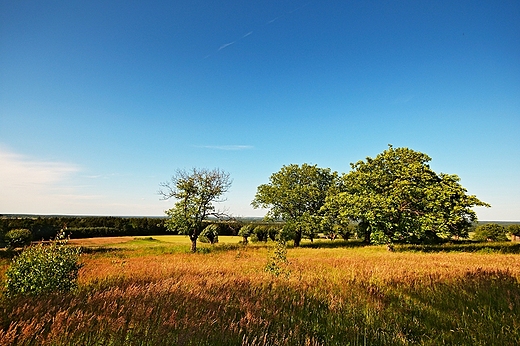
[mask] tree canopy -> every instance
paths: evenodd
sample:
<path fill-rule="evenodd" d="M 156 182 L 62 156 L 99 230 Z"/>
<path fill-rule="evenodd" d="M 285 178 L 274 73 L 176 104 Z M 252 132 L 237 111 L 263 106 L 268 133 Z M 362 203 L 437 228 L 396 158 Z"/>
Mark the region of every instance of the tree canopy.
<path fill-rule="evenodd" d="M 266 219 L 271 220 L 284 220 L 287 224 L 285 230 L 289 230 L 294 241 L 295 246 L 299 246 L 301 240 L 308 230 L 310 225 L 314 225 L 318 216 L 321 215 L 321 209 L 330 190 L 335 186 L 337 179 L 337 173 L 327 168 L 320 168 L 315 165 L 302 164 L 304 165 L 291 164 L 287 166 L 283 166 L 279 172 L 273 173 L 269 179 L 269 183 L 258 186 L 256 195 L 251 204 L 255 208 L 265 208 L 269 209 L 266 215 Z"/>
<path fill-rule="evenodd" d="M 471 208 L 475 206 L 490 206 L 471 195 L 467 195 L 467 190 L 461 186 L 457 175 L 436 174 L 427 163 L 431 160 L 428 155 L 405 148 L 394 148 L 390 145 L 387 150 L 373 158 L 368 157 L 365 161 L 359 161 L 351 165 L 352 171 L 341 176 L 341 192 L 329 196 L 325 209 L 338 213 L 341 218 L 358 221 L 367 242 L 389 243 L 395 241 L 416 241 L 431 236 L 437 237 L 468 236 L 468 229 L 477 218 L 476 214 Z"/>
<path fill-rule="evenodd" d="M 165 223 L 169 230 L 176 230 L 180 233 L 189 235 L 191 242 L 191 251 L 196 253 L 196 242 L 199 236 L 205 227 L 204 221 L 210 216 L 221 217 L 225 214 L 215 209 L 214 202 L 223 202 L 222 195 L 228 191 L 232 183 L 229 173 L 223 171 L 219 169 L 201 169 L 193 168 L 191 171 L 179 170 L 172 176 L 171 181 L 160 184 L 162 188 L 159 193 L 165 199 L 175 198 L 177 201 L 173 207 L 165 212 L 171 218 Z"/>
<path fill-rule="evenodd" d="M 496 223 L 490 223 L 477 226 L 473 235 L 473 239 L 479 241 L 508 241 L 507 234 L 507 228 L 503 226 Z"/>

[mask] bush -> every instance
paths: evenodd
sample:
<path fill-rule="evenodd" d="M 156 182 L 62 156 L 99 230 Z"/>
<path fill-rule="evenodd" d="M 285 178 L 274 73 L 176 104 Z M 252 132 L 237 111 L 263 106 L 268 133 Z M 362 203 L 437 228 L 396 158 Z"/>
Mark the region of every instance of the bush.
<path fill-rule="evenodd" d="M 473 237 L 474 240 L 481 241 L 507 241 L 508 239 L 506 235 L 507 231 L 505 227 L 495 223 L 488 223 L 490 224 L 479 225 L 475 230 Z"/>
<path fill-rule="evenodd" d="M 213 244 L 218 243 L 219 239 L 218 238 L 218 229 L 219 229 L 218 225 L 214 224 L 210 224 L 202 231 L 199 237 L 200 242 L 205 243 L 209 243 Z"/>
<path fill-rule="evenodd" d="M 258 225 L 253 229 L 253 233 L 251 237 L 251 241 L 254 242 L 267 242 L 268 240 L 268 234 L 270 226 L 266 225 Z"/>
<path fill-rule="evenodd" d="M 274 276 L 278 277 L 282 274 L 282 277 L 288 278 L 290 274 L 289 262 L 287 258 L 287 250 L 286 245 L 283 241 L 278 241 L 275 246 L 273 252 L 270 251 L 268 259 L 264 270 Z"/>
<path fill-rule="evenodd" d="M 253 231 L 255 227 L 253 224 L 246 224 L 241 227 L 238 233 L 238 235 L 243 237 L 243 243 L 246 244 L 248 243 L 248 239 L 253 233 Z"/>
<path fill-rule="evenodd" d="M 79 248 L 71 247 L 66 246 L 57 242 L 54 242 L 49 245 L 40 244 L 26 248 L 19 256 L 15 258 L 5 273 L 7 280 L 5 286 L 5 291 L 7 296 L 28 295 L 37 295 L 57 291 L 71 291 L 77 287 L 78 272 L 82 265 L 79 262 L 79 256 L 80 252 Z"/>
<path fill-rule="evenodd" d="M 26 229 L 14 229 L 7 232 L 4 237 L 7 247 L 13 249 L 18 247 L 22 247 L 30 245 L 32 238 L 32 234 L 30 230 Z"/>

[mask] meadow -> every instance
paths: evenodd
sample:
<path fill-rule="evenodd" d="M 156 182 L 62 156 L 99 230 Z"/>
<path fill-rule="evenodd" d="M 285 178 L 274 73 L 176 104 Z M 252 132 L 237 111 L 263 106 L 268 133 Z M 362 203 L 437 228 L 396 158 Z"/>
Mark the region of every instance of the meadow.
<path fill-rule="evenodd" d="M 221 237 L 219 245 L 200 244 L 199 253 L 189 254 L 189 239 L 184 236 L 156 236 L 143 238 L 124 237 L 73 240 L 70 244 L 84 246 L 78 291 L 49 295 L 37 298 L 25 297 L 10 299 L 2 296 L 0 311 L 0 345 L 520 345 L 520 255 L 515 244 L 507 243 L 473 249 L 455 248 L 416 248 L 398 247 L 392 252 L 381 246 L 365 247 L 356 242 L 326 241 L 304 244 L 299 248 L 288 247 L 287 262 L 278 262 L 282 276 L 264 270 L 269 259 L 273 258 L 274 243 L 239 245 L 240 237 Z M 10 260 L 2 259 L 0 263 L 1 280 Z"/>

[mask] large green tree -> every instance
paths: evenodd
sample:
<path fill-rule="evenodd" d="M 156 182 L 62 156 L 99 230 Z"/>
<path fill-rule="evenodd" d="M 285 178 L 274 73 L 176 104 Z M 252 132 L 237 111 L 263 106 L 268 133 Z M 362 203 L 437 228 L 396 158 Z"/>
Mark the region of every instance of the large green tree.
<path fill-rule="evenodd" d="M 172 177 L 170 181 L 161 184 L 161 189 L 159 193 L 165 199 L 173 198 L 177 200 L 173 208 L 166 211 L 169 218 L 166 223 L 167 229 L 179 231 L 180 233 L 189 235 L 191 242 L 191 251 L 196 253 L 197 239 L 206 226 L 204 222 L 209 216 L 221 217 L 225 214 L 215 209 L 214 202 L 223 202 L 222 195 L 228 191 L 231 186 L 232 181 L 229 174 L 219 169 L 197 169 L 195 168 L 189 171 L 183 170 L 178 170 Z"/>
<path fill-rule="evenodd" d="M 265 208 L 269 209 L 266 215 L 266 220 L 283 220 L 287 223 L 285 229 L 291 231 L 295 246 L 299 246 L 303 235 L 313 235 L 310 229 L 319 227 L 319 223 L 315 219 L 321 215 L 321 209 L 330 190 L 334 188 L 338 177 L 337 173 L 327 168 L 320 168 L 315 165 L 302 164 L 304 165 L 291 164 L 287 166 L 283 166 L 280 171 L 272 174 L 269 183 L 258 186 L 256 195 L 252 203 L 253 208 Z"/>
<path fill-rule="evenodd" d="M 459 184 L 460 179 L 456 175 L 438 174 L 431 169 L 428 163 L 431 159 L 428 155 L 405 148 L 396 148 L 390 147 L 374 158 L 369 158 L 351 165 L 352 171 L 342 176 L 342 191 L 329 197 L 325 208 L 337 214 L 342 218 L 357 221 L 366 241 L 385 243 L 396 241 L 419 241 L 428 237 L 467 237 L 469 228 L 477 218 L 476 213 L 471 208 L 475 206 L 490 206 L 472 195 L 468 195 L 466 189 Z"/>

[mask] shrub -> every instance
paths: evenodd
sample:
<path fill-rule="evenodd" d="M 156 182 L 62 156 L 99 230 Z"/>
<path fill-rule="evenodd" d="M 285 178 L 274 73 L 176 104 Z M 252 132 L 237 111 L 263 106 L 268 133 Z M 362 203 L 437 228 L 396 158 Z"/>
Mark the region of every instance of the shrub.
<path fill-rule="evenodd" d="M 289 278 L 290 274 L 289 262 L 287 258 L 287 249 L 285 243 L 282 241 L 278 241 L 275 246 L 274 250 L 272 252 L 270 251 L 268 259 L 264 270 L 274 276 L 278 277 L 282 274 L 282 277 Z"/>
<path fill-rule="evenodd" d="M 270 226 L 266 225 L 258 225 L 254 228 L 253 233 L 251 237 L 251 241 L 254 242 L 267 242 L 269 233 L 268 234 Z M 257 237 L 252 237 L 255 236 Z"/>
<path fill-rule="evenodd" d="M 218 243 L 219 239 L 218 238 L 218 229 L 219 229 L 218 225 L 214 224 L 210 224 L 202 231 L 199 237 L 200 242 L 205 243 L 209 243 L 213 244 Z"/>
<path fill-rule="evenodd" d="M 243 237 L 243 244 L 247 244 L 248 243 L 248 239 L 253 233 L 253 231 L 255 227 L 253 224 L 246 224 L 241 227 L 238 233 L 238 235 Z"/>
<path fill-rule="evenodd" d="M 508 239 L 506 235 L 507 231 L 505 227 L 495 223 L 488 223 L 490 224 L 479 225 L 475 230 L 473 237 L 474 240 L 481 241 L 507 241 Z"/>
<path fill-rule="evenodd" d="M 46 245 L 40 244 L 26 248 L 19 256 L 15 258 L 5 273 L 6 277 L 5 291 L 7 296 L 28 295 L 39 295 L 45 293 L 57 291 L 71 291 L 77 287 L 78 272 L 82 265 L 79 262 L 79 256 L 80 252 L 79 248 L 66 246 L 57 242 L 52 242 L 51 245 Z"/>
<path fill-rule="evenodd" d="M 4 237 L 7 247 L 13 249 L 18 247 L 22 247 L 30 245 L 32 238 L 32 234 L 30 230 L 26 229 L 14 229 L 7 232 Z"/>

